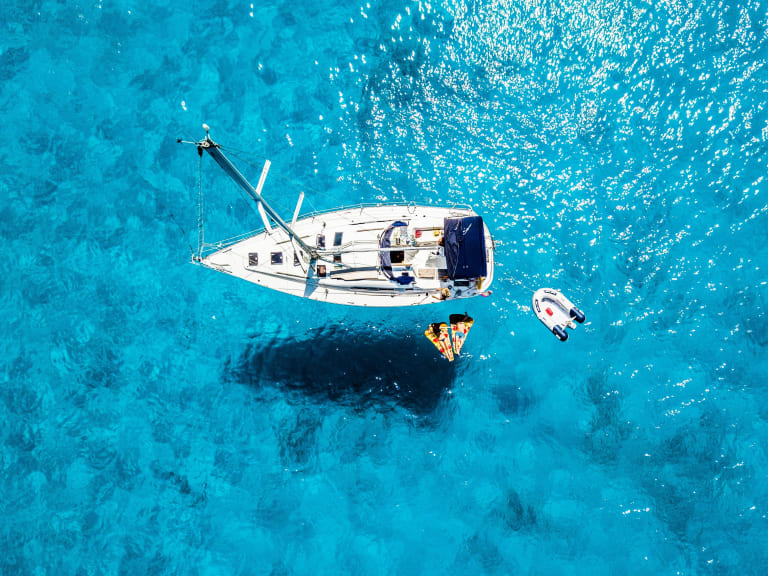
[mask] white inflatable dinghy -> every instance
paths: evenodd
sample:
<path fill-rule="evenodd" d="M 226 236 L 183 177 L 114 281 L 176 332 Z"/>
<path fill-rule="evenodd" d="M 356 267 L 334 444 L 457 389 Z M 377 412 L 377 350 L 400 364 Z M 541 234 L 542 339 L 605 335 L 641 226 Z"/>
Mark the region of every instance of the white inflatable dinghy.
<path fill-rule="evenodd" d="M 565 328 L 575 328 L 574 321 L 582 324 L 585 320 L 585 314 L 577 308 L 559 291 L 547 288 L 543 288 L 536 291 L 533 296 L 533 305 L 534 311 L 541 322 L 561 341 L 566 341 L 568 337 Z"/>

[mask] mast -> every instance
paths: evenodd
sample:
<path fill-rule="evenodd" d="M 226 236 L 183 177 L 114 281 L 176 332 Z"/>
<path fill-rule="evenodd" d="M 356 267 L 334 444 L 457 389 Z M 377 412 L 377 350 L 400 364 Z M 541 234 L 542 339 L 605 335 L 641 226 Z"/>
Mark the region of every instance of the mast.
<path fill-rule="evenodd" d="M 317 258 L 317 251 L 305 243 L 288 225 L 270 205 L 265 201 L 260 192 L 264 182 L 269 164 L 266 165 L 259 182 L 258 187 L 254 188 L 223 153 L 220 149 L 220 145 L 216 143 L 210 138 L 208 125 L 203 124 L 206 134 L 205 139 L 197 143 L 200 154 L 204 149 L 230 177 L 243 190 L 273 219 L 275 223 L 287 233 L 291 240 L 295 241 L 312 259 Z M 264 221 L 268 226 L 268 221 Z"/>

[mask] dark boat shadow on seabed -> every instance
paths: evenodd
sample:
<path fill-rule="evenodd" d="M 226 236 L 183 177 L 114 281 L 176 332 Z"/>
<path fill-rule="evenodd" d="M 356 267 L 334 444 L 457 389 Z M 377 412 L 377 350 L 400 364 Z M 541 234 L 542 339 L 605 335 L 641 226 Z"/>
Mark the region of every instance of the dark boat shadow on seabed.
<path fill-rule="evenodd" d="M 230 368 L 230 377 L 236 381 L 260 388 L 273 387 L 303 395 L 318 402 L 328 400 L 362 409 L 390 410 L 398 405 L 418 415 L 428 415 L 434 411 L 443 395 L 451 388 L 458 372 L 456 363 L 450 363 L 439 355 L 432 344 L 415 330 L 408 334 L 372 327 L 334 325 L 323 328 L 310 330 L 295 338 L 272 338 L 265 342 L 257 342 L 247 346 L 240 358 L 236 358 Z"/>

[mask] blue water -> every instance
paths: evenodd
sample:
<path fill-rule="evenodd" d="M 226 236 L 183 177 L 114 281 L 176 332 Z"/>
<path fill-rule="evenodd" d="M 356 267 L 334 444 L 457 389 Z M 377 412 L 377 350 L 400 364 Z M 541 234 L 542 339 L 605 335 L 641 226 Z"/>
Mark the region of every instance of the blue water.
<path fill-rule="evenodd" d="M 0 183 L 0 574 L 766 574 L 768 551 L 768 1 L 582 1 L 368 2 L 34 2 L 10 1 L 0 6 L 0 107 L 4 147 Z M 469 202 L 483 215 L 496 236 L 497 275 L 492 297 L 413 310 L 359 310 L 293 299 L 187 263 L 196 238 L 198 160 L 195 149 L 174 140 L 202 138 L 201 122 L 210 123 L 214 138 L 239 150 L 243 170 L 255 180 L 264 157 L 274 162 L 265 193 L 289 217 L 300 189 L 307 192 L 306 210 L 364 201 L 405 200 L 426 203 Z M 209 161 L 203 165 L 209 240 L 259 227 L 258 216 Z M 532 316 L 529 288 L 559 287 L 587 313 L 587 322 L 561 344 Z M 467 310 L 476 320 L 460 360 L 448 365 L 422 335 L 427 324 Z"/>

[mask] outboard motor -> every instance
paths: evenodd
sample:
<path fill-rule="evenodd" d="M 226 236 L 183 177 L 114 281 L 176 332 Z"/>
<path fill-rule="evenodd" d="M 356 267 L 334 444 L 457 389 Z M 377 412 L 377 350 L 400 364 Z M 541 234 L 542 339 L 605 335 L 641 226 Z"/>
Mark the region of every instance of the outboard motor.
<path fill-rule="evenodd" d="M 574 307 L 570 309 L 570 317 L 580 324 L 584 322 L 585 320 L 585 316 L 583 312 L 578 309 Z"/>
<path fill-rule="evenodd" d="M 558 325 L 555 325 L 552 330 L 553 332 L 559 340 L 564 342 L 568 339 L 568 335 L 562 327 Z"/>

